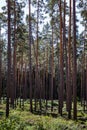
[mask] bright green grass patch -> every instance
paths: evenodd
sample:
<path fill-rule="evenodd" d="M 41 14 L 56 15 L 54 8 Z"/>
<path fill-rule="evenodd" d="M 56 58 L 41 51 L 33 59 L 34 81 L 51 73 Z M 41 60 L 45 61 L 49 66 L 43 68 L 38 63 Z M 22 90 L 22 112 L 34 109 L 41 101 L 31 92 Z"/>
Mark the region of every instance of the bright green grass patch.
<path fill-rule="evenodd" d="M 87 114 L 81 111 L 78 111 L 78 121 L 68 120 L 67 118 L 61 117 L 57 113 L 57 117 L 55 118 L 54 118 L 50 115 L 51 116 L 41 115 L 36 115 L 29 112 L 29 105 L 26 101 L 25 105 L 25 109 L 23 110 L 25 111 L 21 110 L 18 106 L 16 110 L 10 109 L 10 115 L 8 119 L 5 118 L 5 105 L 0 105 L 0 130 L 87 130 L 87 122 L 86 117 L 87 119 Z M 65 113 L 66 114 L 65 110 L 63 113 L 63 114 Z M 55 103 L 56 105 L 56 102 Z M 49 104 L 50 106 L 50 103 Z"/>

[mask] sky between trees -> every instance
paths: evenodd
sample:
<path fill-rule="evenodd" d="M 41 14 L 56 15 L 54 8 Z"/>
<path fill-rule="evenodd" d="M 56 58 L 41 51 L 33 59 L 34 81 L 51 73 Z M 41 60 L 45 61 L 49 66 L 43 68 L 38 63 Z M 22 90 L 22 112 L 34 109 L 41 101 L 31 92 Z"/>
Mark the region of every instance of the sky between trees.
<path fill-rule="evenodd" d="M 77 24 L 79 28 L 79 33 L 81 33 L 84 30 L 84 27 L 80 23 L 83 20 L 81 19 L 80 13 L 78 13 L 78 9 L 77 9 L 77 17 L 79 20 Z M 1 8 L 6 5 L 6 3 L 5 0 L 0 0 L 0 12 L 2 12 L 2 9 Z M 25 17 L 26 17 L 26 15 L 28 14 L 28 1 L 25 8 L 24 8 L 25 15 L 24 15 L 24 21 L 25 21 Z M 49 16 L 47 15 L 47 19 L 45 19 L 46 22 L 50 20 Z M 31 8 L 32 12 L 34 12 L 34 7 Z M 67 2 L 69 4 L 69 0 L 67 0 Z M 41 29 L 40 27 L 39 29 Z M 3 30 L 3 31 L 5 31 Z M 20 0 L 19 0 L 20 1 Z M 21 0 L 22 1 L 22 0 Z M 77 2 L 78 3 L 78 2 Z"/>

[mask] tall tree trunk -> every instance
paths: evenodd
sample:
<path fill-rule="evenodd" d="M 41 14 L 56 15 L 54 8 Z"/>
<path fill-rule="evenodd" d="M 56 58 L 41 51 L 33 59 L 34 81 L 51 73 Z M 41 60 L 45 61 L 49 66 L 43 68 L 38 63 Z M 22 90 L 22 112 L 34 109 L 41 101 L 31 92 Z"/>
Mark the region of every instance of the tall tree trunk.
<path fill-rule="evenodd" d="M 26 101 L 27 97 L 27 71 L 26 67 L 27 67 L 25 63 L 24 77 L 24 98 Z"/>
<path fill-rule="evenodd" d="M 67 89 L 68 94 L 67 97 L 68 95 L 67 99 L 68 97 L 67 101 L 68 99 L 67 103 L 68 102 L 67 106 L 68 104 L 68 117 L 70 120 L 71 116 L 71 102 L 72 94 L 71 81 L 71 0 L 70 1 L 70 5 L 69 9 L 70 7 L 69 11 L 70 9 L 69 14 L 69 32 L 68 45 L 68 91 Z"/>
<path fill-rule="evenodd" d="M 76 56 L 76 2 L 77 1 L 73 0 L 73 106 L 74 104 L 73 109 L 73 118 L 76 119 L 77 119 L 77 69 Z"/>
<path fill-rule="evenodd" d="M 51 111 L 53 111 L 53 78 L 54 72 L 53 74 L 54 66 L 54 53 L 53 40 L 53 21 L 54 23 L 53 18 L 53 0 L 52 1 L 52 39 L 51 52 Z"/>
<path fill-rule="evenodd" d="M 62 32 L 62 13 L 61 0 L 59 2 L 60 16 L 60 80 L 59 93 L 59 112 L 62 117 L 62 113 L 63 101 L 63 95 L 64 83 L 63 70 L 63 46 L 62 35 L 63 37 Z"/>
<path fill-rule="evenodd" d="M 83 99 L 83 73 L 82 62 L 81 64 L 81 105 L 82 107 Z M 82 57 L 81 58 L 82 60 Z"/>
<path fill-rule="evenodd" d="M 17 79 L 16 75 L 17 69 L 16 56 L 16 50 L 17 46 L 16 41 L 16 33 L 15 35 L 16 27 L 16 9 L 15 11 L 16 5 L 15 4 L 16 4 L 14 0 L 14 45 L 13 59 L 13 73 L 14 77 L 13 75 L 14 81 L 14 85 L 13 83 L 14 87 L 13 88 L 14 92 L 13 95 L 14 93 L 13 99 L 14 97 L 13 101 L 15 98 L 15 108 L 16 106 L 16 85 Z M 14 106 L 14 101 L 13 103 L 13 108 Z"/>
<path fill-rule="evenodd" d="M 83 109 L 85 112 L 85 50 L 84 48 L 83 54 L 83 58 L 82 62 L 83 60 L 82 65 L 83 63 L 82 67 L 83 65 L 82 70 L 83 68 L 82 75 L 82 79 L 83 83 L 82 81 L 83 85 L 83 89 L 82 87 L 83 91 L 82 89 L 83 93 Z M 85 44 L 84 47 L 85 49 Z"/>
<path fill-rule="evenodd" d="M 32 106 L 32 71 L 31 58 L 31 0 L 29 0 L 29 77 L 30 91 L 30 111 L 32 112 L 33 111 Z"/>
<path fill-rule="evenodd" d="M 10 13 L 10 9 L 11 5 L 10 0 L 7 0 L 8 14 L 8 44 L 7 49 L 8 47 L 7 54 L 7 58 L 8 56 L 7 61 L 8 59 L 7 64 L 7 94 L 6 107 L 6 117 L 10 116 L 9 115 L 9 91 L 11 90 L 9 90 L 11 83 L 11 33 L 10 20 L 11 18 Z"/>
<path fill-rule="evenodd" d="M 64 56 L 65 60 L 65 66 L 66 70 L 65 72 L 66 80 L 65 78 L 66 91 L 66 109 L 69 109 L 67 108 L 68 106 L 68 65 L 67 54 L 67 50 L 66 37 L 66 0 L 64 0 L 64 11 L 63 24 L 63 42 L 64 50 L 65 58 Z"/>
<path fill-rule="evenodd" d="M 21 101 L 22 97 L 23 92 L 22 94 L 23 82 L 23 52 L 22 50 L 21 58 L 20 71 L 20 109 L 22 106 L 22 99 Z"/>
<path fill-rule="evenodd" d="M 0 27 L 0 100 L 1 102 L 2 90 L 2 47 L 1 34 L 1 24 Z"/>
<path fill-rule="evenodd" d="M 48 46 L 47 44 L 46 51 L 46 74 L 45 78 L 46 82 L 46 87 L 45 91 L 46 95 L 46 112 L 47 110 L 48 98 Z"/>
<path fill-rule="evenodd" d="M 86 110 L 87 108 L 87 55 L 86 57 Z"/>
<path fill-rule="evenodd" d="M 36 26 L 37 30 L 36 36 L 37 34 L 36 39 L 37 37 L 36 46 L 36 60 L 35 73 L 35 110 L 36 112 L 36 108 L 37 100 L 36 102 L 37 98 L 39 98 L 39 91 L 38 93 L 39 89 L 39 82 L 38 84 L 39 79 L 39 75 L 37 74 L 39 74 L 38 69 L 38 29 L 39 15 L 39 0 L 37 0 L 37 28 Z"/>

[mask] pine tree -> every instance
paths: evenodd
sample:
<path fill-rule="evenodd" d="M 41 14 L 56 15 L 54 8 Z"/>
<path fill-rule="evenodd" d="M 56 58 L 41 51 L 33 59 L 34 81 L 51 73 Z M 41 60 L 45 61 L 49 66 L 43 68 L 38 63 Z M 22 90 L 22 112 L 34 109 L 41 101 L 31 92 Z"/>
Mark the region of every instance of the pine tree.
<path fill-rule="evenodd" d="M 11 19 L 10 15 L 10 11 L 11 5 L 10 0 L 7 1 L 8 13 L 8 50 L 7 51 L 8 59 L 7 68 L 8 66 L 7 75 L 7 94 L 6 107 L 6 117 L 10 116 L 9 115 L 9 91 L 11 83 L 11 27 L 10 23 L 11 25 L 10 21 Z"/>
<path fill-rule="evenodd" d="M 2 46 L 1 33 L 1 20 L 0 23 L 0 100 L 1 102 L 2 90 Z"/>
<path fill-rule="evenodd" d="M 29 0 L 29 78 L 30 92 L 30 111 L 32 112 L 33 111 L 32 106 L 32 71 L 31 58 L 31 37 L 32 39 L 31 30 L 31 0 Z"/>
<path fill-rule="evenodd" d="M 75 0 L 73 0 L 73 106 L 74 104 L 73 109 L 73 118 L 76 119 L 77 119 L 77 69 L 76 56 L 76 4 Z"/>
<path fill-rule="evenodd" d="M 61 115 L 62 116 L 63 100 L 63 96 L 64 82 L 64 78 L 63 75 L 64 77 L 63 72 L 63 39 L 62 38 L 63 34 L 62 30 L 63 26 L 61 25 L 63 25 L 62 16 L 62 11 L 61 0 L 59 2 L 60 18 L 60 80 L 59 93 L 59 112 Z"/>

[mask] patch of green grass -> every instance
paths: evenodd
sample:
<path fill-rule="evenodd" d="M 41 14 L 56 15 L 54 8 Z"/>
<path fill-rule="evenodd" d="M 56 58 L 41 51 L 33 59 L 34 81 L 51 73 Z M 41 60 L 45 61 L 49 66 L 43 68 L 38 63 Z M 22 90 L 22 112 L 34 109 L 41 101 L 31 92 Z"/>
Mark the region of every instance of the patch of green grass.
<path fill-rule="evenodd" d="M 65 111 L 65 107 L 64 105 L 63 114 L 64 116 L 62 117 L 56 113 L 58 113 L 58 110 L 55 109 L 52 114 L 56 114 L 57 116 L 56 118 L 52 118 L 54 117 L 50 114 L 49 116 L 45 115 L 36 115 L 29 112 L 29 103 L 28 101 L 26 102 L 25 103 L 24 111 L 18 106 L 16 110 L 11 108 L 10 109 L 10 115 L 8 119 L 5 118 L 5 107 L 4 103 L 3 106 L 1 103 L 0 108 L 1 108 L 0 111 L 0 130 L 87 130 L 87 114 L 83 112 L 82 111 L 78 111 L 78 119 L 77 121 L 71 120 L 69 120 L 65 117 L 67 116 L 67 112 Z M 45 109 L 44 106 L 45 105 L 43 101 L 43 109 Z M 49 110 L 50 108 L 48 109 L 48 113 L 52 112 Z M 53 102 L 55 103 L 55 108 L 56 106 L 57 102 Z M 51 102 L 49 102 L 48 101 L 49 107 Z M 78 106 L 80 107 L 80 105 Z M 78 109 L 80 110 L 80 108 Z"/>

